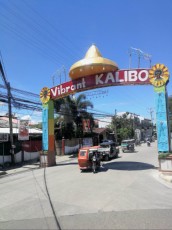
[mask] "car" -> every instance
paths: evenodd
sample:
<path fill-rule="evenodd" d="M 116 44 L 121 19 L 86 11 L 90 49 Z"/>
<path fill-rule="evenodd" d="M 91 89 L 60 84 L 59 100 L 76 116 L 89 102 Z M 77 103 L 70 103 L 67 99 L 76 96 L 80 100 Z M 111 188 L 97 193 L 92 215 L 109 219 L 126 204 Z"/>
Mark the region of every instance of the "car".
<path fill-rule="evenodd" d="M 112 141 L 106 141 L 101 143 L 100 144 L 98 150 L 99 151 L 101 156 L 101 160 L 103 160 L 107 161 L 113 158 L 118 158 L 119 151 L 119 147 L 116 145 L 118 144 Z"/>

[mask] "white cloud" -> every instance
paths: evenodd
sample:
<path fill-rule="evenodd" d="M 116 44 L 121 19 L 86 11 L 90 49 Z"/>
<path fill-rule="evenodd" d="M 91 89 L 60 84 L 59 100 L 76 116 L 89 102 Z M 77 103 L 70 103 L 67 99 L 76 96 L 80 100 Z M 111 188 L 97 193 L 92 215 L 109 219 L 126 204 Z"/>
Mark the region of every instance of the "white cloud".
<path fill-rule="evenodd" d="M 21 117 L 21 120 L 31 120 L 31 116 L 29 115 L 25 115 Z"/>

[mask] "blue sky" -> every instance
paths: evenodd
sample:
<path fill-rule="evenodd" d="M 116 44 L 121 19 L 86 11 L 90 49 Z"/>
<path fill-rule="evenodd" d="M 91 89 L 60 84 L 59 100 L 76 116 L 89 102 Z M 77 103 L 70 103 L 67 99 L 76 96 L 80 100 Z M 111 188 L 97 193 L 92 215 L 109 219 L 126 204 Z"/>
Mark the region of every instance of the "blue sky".
<path fill-rule="evenodd" d="M 158 63 L 162 63 L 168 67 L 170 72 L 172 71 L 172 28 L 171 24 L 172 20 L 172 0 L 166 0 L 162 1 L 158 0 L 85 0 L 0 0 L 0 28 L 1 32 L 0 41 L 0 48 L 8 79 L 12 87 L 28 91 L 39 94 L 42 88 L 45 86 L 52 88 L 54 75 L 54 85 L 60 84 L 60 73 L 61 75 L 61 81 L 69 80 L 68 73 L 71 65 L 84 57 L 89 47 L 94 43 L 98 48 L 103 56 L 116 62 L 121 70 L 129 68 L 129 47 L 139 48 L 144 52 L 152 55 L 152 65 Z M 100 90 L 106 90 L 106 94 L 101 94 L 90 97 L 87 91 L 88 99 L 93 102 L 95 110 L 107 113 L 114 114 L 116 108 L 117 112 L 128 111 L 150 118 L 149 108 L 154 108 L 154 95 L 152 86 L 121 86 L 119 87 L 109 87 Z M 138 62 L 137 55 L 132 54 L 132 68 L 137 68 Z M 147 60 L 141 59 L 140 67 L 149 68 L 149 63 Z M 168 94 L 172 95 L 171 79 L 167 85 Z"/>

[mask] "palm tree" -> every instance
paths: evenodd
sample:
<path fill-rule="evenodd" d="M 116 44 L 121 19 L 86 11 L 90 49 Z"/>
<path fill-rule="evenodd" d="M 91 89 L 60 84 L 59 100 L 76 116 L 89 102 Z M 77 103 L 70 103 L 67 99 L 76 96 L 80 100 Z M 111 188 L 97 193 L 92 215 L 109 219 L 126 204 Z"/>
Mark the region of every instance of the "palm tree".
<path fill-rule="evenodd" d="M 77 97 L 72 97 L 71 104 L 71 110 L 73 115 L 73 119 L 76 126 L 76 130 L 77 136 L 83 137 L 83 122 L 84 118 L 86 121 L 87 119 L 91 122 L 90 123 L 91 132 L 94 125 L 94 120 L 92 114 L 91 114 L 88 112 L 87 111 L 88 107 L 93 108 L 93 104 L 88 100 L 86 100 L 86 96 L 85 94 L 81 94 L 76 98 Z"/>
<path fill-rule="evenodd" d="M 74 135 L 74 128 L 73 119 L 70 106 L 70 98 L 68 95 L 67 97 L 59 99 L 58 100 L 54 102 L 54 106 L 55 112 L 59 115 L 58 118 L 55 123 L 55 131 L 56 139 L 62 139 L 62 137 L 68 138 L 71 139 Z"/>
<path fill-rule="evenodd" d="M 60 114 L 60 118 L 61 126 L 58 123 L 58 127 L 63 127 L 63 131 L 65 138 L 67 137 L 69 138 L 73 136 L 74 136 L 74 128 L 76 136 L 82 137 L 83 135 L 83 127 L 82 123 L 83 119 L 90 119 L 91 129 L 92 130 L 94 123 L 93 117 L 90 113 L 86 112 L 88 107 L 93 108 L 93 104 L 90 101 L 86 100 L 86 96 L 85 94 L 81 94 L 77 97 L 72 96 L 68 96 L 64 98 L 54 102 L 55 111 Z"/>

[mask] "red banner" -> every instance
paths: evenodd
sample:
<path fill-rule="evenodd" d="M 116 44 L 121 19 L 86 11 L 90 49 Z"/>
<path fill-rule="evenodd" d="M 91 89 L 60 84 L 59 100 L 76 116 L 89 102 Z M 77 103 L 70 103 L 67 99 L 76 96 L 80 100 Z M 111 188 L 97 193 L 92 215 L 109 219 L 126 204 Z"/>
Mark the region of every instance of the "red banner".
<path fill-rule="evenodd" d="M 29 140 L 29 121 L 27 120 L 20 120 L 19 123 L 19 127 L 18 140 Z"/>
<path fill-rule="evenodd" d="M 82 120 L 83 128 L 83 132 L 91 132 L 90 125 L 90 119 L 84 119 Z"/>
<path fill-rule="evenodd" d="M 111 72 L 101 73 L 93 75 L 83 77 L 77 80 L 70 81 L 54 87 L 50 89 L 51 99 L 56 99 L 73 93 L 87 90 L 96 88 L 112 86 L 129 85 L 141 85 L 150 84 L 149 79 L 149 69 L 132 69 L 128 70 L 120 70 L 115 72 Z"/>

